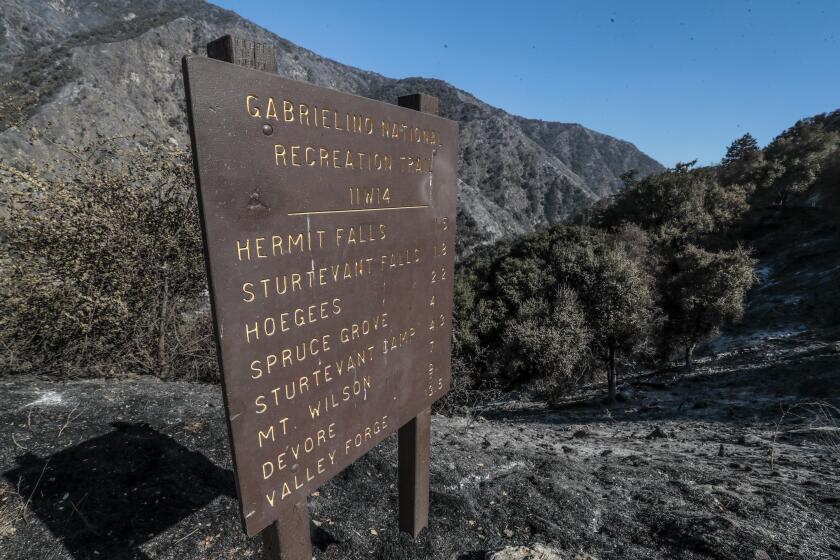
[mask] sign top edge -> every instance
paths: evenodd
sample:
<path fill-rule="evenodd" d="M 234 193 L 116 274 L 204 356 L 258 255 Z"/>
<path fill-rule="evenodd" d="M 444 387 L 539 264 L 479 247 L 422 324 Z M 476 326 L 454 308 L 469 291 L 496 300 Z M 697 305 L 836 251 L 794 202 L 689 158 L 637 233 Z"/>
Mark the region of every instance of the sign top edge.
<path fill-rule="evenodd" d="M 194 68 L 200 70 L 213 66 L 247 74 L 254 73 L 279 81 L 302 86 L 326 90 L 340 95 L 346 96 L 366 102 L 387 106 L 389 109 L 394 108 L 409 112 L 408 114 L 421 115 L 425 118 L 442 121 L 459 127 L 459 123 L 454 120 L 431 113 L 421 112 L 392 103 L 343 91 L 329 87 L 321 86 L 300 80 L 296 80 L 273 73 L 245 67 L 232 63 L 194 54 L 189 54 L 183 56 L 183 62 L 188 72 Z"/>

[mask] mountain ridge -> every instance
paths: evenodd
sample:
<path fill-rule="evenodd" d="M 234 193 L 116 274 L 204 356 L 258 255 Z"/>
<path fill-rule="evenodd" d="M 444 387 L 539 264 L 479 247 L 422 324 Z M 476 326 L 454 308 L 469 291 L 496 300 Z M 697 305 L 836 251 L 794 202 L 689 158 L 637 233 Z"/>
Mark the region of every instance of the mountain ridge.
<path fill-rule="evenodd" d="M 38 159 L 53 155 L 52 142 L 75 144 L 93 141 L 98 136 L 123 136 L 140 131 L 158 140 L 184 146 L 188 142 L 180 65 L 182 54 L 203 53 L 207 42 L 227 32 L 274 44 L 279 75 L 391 103 L 403 94 L 423 92 L 440 98 L 440 115 L 460 122 L 459 238 L 461 250 L 511 234 L 525 232 L 561 221 L 622 187 L 620 173 L 636 168 L 642 176 L 662 170 L 662 166 L 629 143 L 575 124 L 540 121 L 512 115 L 442 80 L 422 77 L 393 78 L 343 64 L 296 45 L 232 12 L 199 0 L 117 0 L 104 4 L 87 0 L 0 0 L 0 152 L 6 159 Z"/>

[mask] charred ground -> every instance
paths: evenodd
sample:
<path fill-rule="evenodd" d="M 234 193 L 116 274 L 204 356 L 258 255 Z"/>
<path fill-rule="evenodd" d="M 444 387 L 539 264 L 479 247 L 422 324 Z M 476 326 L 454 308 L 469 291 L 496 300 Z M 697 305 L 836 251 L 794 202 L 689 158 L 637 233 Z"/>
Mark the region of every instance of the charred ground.
<path fill-rule="evenodd" d="M 755 340 L 748 344 L 704 359 L 690 377 L 670 370 L 626 379 L 619 404 L 607 408 L 584 393 L 556 408 L 507 400 L 487 407 L 472 417 L 433 417 L 430 529 L 414 545 L 397 534 L 396 439 L 389 439 L 309 498 L 317 559 L 471 559 L 509 545 L 545 543 L 573 559 L 580 552 L 598 558 L 835 559 L 840 553 L 840 500 L 840 455 L 837 427 L 825 413 L 840 405 L 835 388 L 840 380 L 840 348 L 835 331 Z M 57 382 L 27 376 L 2 380 L 0 556 L 11 559 L 165 558 L 260 558 L 261 542 L 245 538 L 240 529 L 220 393 L 217 386 L 197 383 L 169 383 L 143 377 L 120 382 L 91 380 Z"/>

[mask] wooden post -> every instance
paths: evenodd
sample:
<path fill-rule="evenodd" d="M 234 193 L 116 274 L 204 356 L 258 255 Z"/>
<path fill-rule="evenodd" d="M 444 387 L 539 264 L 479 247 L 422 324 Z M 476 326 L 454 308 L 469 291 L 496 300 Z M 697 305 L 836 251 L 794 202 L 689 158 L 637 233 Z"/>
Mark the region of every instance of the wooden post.
<path fill-rule="evenodd" d="M 415 538 L 428 526 L 429 504 L 430 460 L 431 408 L 427 408 L 398 430 L 398 477 L 399 499 L 399 529 Z M 437 97 L 419 93 L 399 97 L 398 102 L 400 106 L 427 113 L 438 114 L 439 103 Z"/>
<path fill-rule="evenodd" d="M 207 53 L 209 58 L 220 60 L 262 71 L 273 73 L 277 73 L 277 66 L 274 48 L 272 44 L 259 43 L 243 38 L 226 35 L 207 44 Z"/>
<path fill-rule="evenodd" d="M 301 502 L 297 503 L 287 514 L 262 531 L 266 560 L 312 560 L 312 552 L 310 522 L 306 497 Z M 255 42 L 244 38 L 226 35 L 207 44 L 208 57 L 267 72 L 277 73 L 277 66 L 273 45 Z"/>
<path fill-rule="evenodd" d="M 418 93 L 398 97 L 398 104 L 399 106 L 419 111 L 437 115 L 439 110 L 439 101 L 437 97 L 425 94 Z"/>
<path fill-rule="evenodd" d="M 312 560 L 312 549 L 309 523 L 310 523 L 306 499 L 295 505 L 291 512 L 281 520 L 276 521 L 262 532 L 266 560 Z"/>
<path fill-rule="evenodd" d="M 431 411 L 429 407 L 398 430 L 398 454 L 399 520 L 399 529 L 415 538 L 428 526 L 429 500 L 430 438 L 431 426 Z"/>

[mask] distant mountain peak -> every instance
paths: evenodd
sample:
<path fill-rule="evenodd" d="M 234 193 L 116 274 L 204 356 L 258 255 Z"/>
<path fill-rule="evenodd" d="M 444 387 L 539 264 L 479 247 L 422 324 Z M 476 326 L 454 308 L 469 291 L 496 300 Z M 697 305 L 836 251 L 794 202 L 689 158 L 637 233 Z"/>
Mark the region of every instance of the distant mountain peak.
<path fill-rule="evenodd" d="M 111 0 L 107 3 L 88 0 L 0 0 L 0 153 L 5 158 L 48 157 L 50 146 L 41 140 L 28 144 L 32 128 L 58 141 L 76 144 L 92 140 L 97 133 L 112 137 L 142 131 L 162 141 L 188 143 L 179 58 L 186 52 L 203 53 L 205 43 L 227 33 L 238 34 L 276 46 L 279 73 L 286 77 L 389 102 L 404 94 L 422 92 L 439 97 L 442 116 L 458 121 L 461 129 L 459 229 L 462 249 L 559 221 L 621 188 L 620 174 L 634 168 L 644 175 L 662 170 L 662 166 L 631 144 L 573 123 L 547 122 L 508 114 L 441 80 L 417 77 L 394 79 L 333 61 L 292 43 L 231 12 L 199 0 Z"/>

